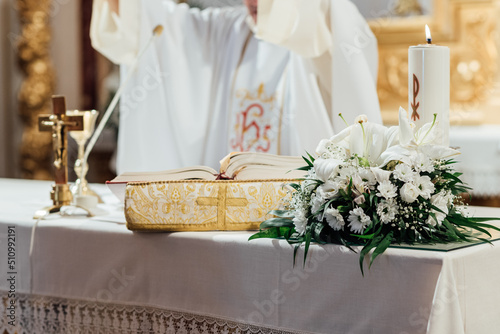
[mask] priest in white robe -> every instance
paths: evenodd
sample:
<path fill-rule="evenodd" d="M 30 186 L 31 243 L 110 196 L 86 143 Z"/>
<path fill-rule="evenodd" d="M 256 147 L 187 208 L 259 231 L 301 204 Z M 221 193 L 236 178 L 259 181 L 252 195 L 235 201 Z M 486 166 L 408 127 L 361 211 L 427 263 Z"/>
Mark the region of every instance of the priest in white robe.
<path fill-rule="evenodd" d="M 167 0 L 122 0 L 115 11 L 107 0 L 94 0 L 91 35 L 94 47 L 114 62 L 121 65 L 123 78 L 127 72 L 127 67 L 149 39 L 155 26 L 161 24 L 166 29 L 143 56 L 121 100 L 117 164 L 117 172 L 154 171 L 197 165 L 206 165 L 217 168 L 222 157 L 233 151 L 252 151 L 290 155 L 303 155 L 306 151 L 313 152 L 321 139 L 328 138 L 346 126 L 339 113 L 351 124 L 357 115 L 366 114 L 371 122 L 382 123 L 376 89 L 377 65 L 377 43 L 365 20 L 349 0 L 258 0 L 245 0 L 246 8 L 212 8 L 201 10 Z"/>

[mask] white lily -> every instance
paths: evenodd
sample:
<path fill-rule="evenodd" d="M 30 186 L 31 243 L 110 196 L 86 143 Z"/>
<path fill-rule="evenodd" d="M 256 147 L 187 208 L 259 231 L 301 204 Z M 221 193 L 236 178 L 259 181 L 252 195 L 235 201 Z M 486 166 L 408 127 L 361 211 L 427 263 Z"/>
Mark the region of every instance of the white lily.
<path fill-rule="evenodd" d="M 381 159 L 381 155 L 389 147 L 398 144 L 398 128 L 394 127 L 388 128 L 382 125 L 371 123 L 367 121 L 366 116 L 362 115 L 357 118 L 358 122 L 348 127 L 332 137 L 328 140 L 322 140 L 319 144 L 316 150 L 319 156 L 328 151 L 328 147 L 341 147 L 345 149 L 348 156 L 352 156 L 357 155 L 360 159 L 360 163 L 366 167 L 371 166 L 378 166 L 385 160 Z"/>
<path fill-rule="evenodd" d="M 410 157 L 418 153 L 422 153 L 426 156 L 432 159 L 445 159 L 460 154 L 460 152 L 449 147 L 438 144 L 441 137 L 440 131 L 435 120 L 431 123 L 424 124 L 421 128 L 416 131 L 414 123 L 410 122 L 407 111 L 400 106 L 399 115 L 399 145 L 392 146 L 382 153 L 383 165 L 394 160 L 401 161 L 410 164 Z"/>
<path fill-rule="evenodd" d="M 314 168 L 316 175 L 318 179 L 324 182 L 328 181 L 330 178 L 338 173 L 341 165 L 343 164 L 343 160 L 333 159 L 327 159 L 319 158 L 314 161 Z"/>

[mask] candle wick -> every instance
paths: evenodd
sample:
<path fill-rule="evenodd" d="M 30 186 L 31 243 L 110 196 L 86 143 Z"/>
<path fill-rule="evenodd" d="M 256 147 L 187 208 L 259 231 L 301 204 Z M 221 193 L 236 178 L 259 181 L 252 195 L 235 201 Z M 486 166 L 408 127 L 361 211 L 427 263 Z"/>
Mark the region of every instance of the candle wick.
<path fill-rule="evenodd" d="M 432 39 L 431 38 L 427 38 L 427 44 L 432 44 Z"/>

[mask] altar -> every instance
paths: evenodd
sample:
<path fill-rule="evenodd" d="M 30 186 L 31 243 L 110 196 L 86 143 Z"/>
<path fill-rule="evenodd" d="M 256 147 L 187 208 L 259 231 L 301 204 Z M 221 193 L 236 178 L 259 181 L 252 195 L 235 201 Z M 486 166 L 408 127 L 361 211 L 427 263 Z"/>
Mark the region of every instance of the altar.
<path fill-rule="evenodd" d="M 53 216 L 39 222 L 33 234 L 33 211 L 51 203 L 48 197 L 50 182 L 0 179 L 0 247 L 2 255 L 14 252 L 15 264 L 11 268 L 6 255 L 0 257 L 1 333 L 291 333 L 497 333 L 500 326 L 500 311 L 498 307 L 500 279 L 500 241 L 472 246 L 446 252 L 394 246 L 379 257 L 363 277 L 358 266 L 358 254 L 338 245 L 312 245 L 305 268 L 300 261 L 293 265 L 293 248 L 284 241 L 266 239 L 247 241 L 252 232 L 213 232 L 133 233 L 124 227 L 120 204 L 103 185 L 93 185 L 105 202 L 99 209 L 107 210 L 110 214 L 93 218 Z M 472 207 L 477 215 L 500 217 L 500 209 Z"/>

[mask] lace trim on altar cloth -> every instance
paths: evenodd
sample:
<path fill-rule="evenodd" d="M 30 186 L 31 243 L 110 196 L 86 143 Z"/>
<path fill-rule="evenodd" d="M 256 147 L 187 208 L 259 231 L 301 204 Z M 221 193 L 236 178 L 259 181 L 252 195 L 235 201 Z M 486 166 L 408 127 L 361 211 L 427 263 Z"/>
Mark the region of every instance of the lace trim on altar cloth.
<path fill-rule="evenodd" d="M 293 332 L 265 327 L 261 327 L 213 317 L 166 310 L 157 308 L 101 303 L 78 300 L 29 295 L 15 294 L 15 309 L 9 308 L 11 301 L 6 292 L 0 291 L 0 334 L 60 334 L 75 333 L 82 334 L 86 333 L 135 334 L 239 334 L 299 334 L 305 332 Z M 10 319 L 14 319 L 14 327 Z"/>

